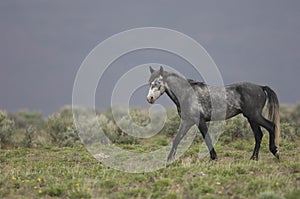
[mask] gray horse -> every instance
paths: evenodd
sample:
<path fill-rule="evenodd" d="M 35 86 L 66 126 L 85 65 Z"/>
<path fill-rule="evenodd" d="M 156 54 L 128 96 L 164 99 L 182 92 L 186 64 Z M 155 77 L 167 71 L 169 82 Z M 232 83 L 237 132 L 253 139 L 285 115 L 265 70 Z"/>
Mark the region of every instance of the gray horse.
<path fill-rule="evenodd" d="M 172 147 L 167 160 L 170 161 L 174 159 L 177 147 L 181 140 L 192 126 L 196 124 L 200 131 L 210 152 L 210 158 L 214 161 L 217 157 L 208 130 L 206 123 L 210 121 L 225 120 L 235 116 L 241 113 L 247 118 L 255 137 L 255 146 L 251 159 L 258 160 L 258 155 L 261 142 L 263 135 L 261 128 L 263 126 L 269 133 L 269 148 L 273 155 L 279 159 L 279 151 L 277 147 L 279 143 L 280 132 L 279 111 L 279 104 L 277 96 L 275 92 L 267 86 L 261 86 L 246 82 L 233 84 L 222 87 L 210 86 L 200 82 L 184 78 L 173 72 L 164 71 L 163 67 L 156 71 L 150 66 L 151 75 L 149 81 L 150 88 L 147 97 L 147 101 L 152 104 L 165 92 L 176 105 L 181 121 L 179 129 L 173 141 Z M 262 116 L 262 111 L 268 98 L 269 120 Z"/>

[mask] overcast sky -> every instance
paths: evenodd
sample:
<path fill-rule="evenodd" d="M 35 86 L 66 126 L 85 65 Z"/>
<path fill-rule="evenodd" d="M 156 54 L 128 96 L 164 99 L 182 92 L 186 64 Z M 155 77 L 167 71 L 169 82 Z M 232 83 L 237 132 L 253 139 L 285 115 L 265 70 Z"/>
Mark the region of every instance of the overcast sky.
<path fill-rule="evenodd" d="M 92 49 L 102 41 L 117 33 L 133 28 L 150 26 L 167 28 L 179 31 L 191 37 L 201 44 L 206 49 L 217 65 L 226 84 L 241 81 L 248 81 L 272 87 L 278 95 L 280 102 L 292 104 L 300 101 L 300 94 L 299 90 L 300 80 L 300 1 L 276 1 L 272 0 L 258 1 L 230 1 L 173 1 L 140 1 L 80 1 L 70 0 L 56 1 L 10 0 L 0 2 L 0 108 L 9 111 L 16 111 L 23 108 L 41 111 L 46 115 L 56 112 L 59 108 L 72 102 L 72 90 L 77 71 L 84 59 Z M 161 52 L 148 50 L 141 52 L 132 53 L 120 59 L 106 76 L 111 80 L 121 75 L 118 68 L 123 66 L 128 69 L 139 64 L 148 63 L 159 63 L 173 65 L 182 71 L 187 76 L 193 77 L 192 72 L 185 72 L 185 62 L 177 57 Z M 109 99 L 106 94 L 102 99 L 103 93 L 113 88 L 104 81 L 97 92 L 97 105 L 100 109 L 106 106 Z M 135 94 L 138 100 L 134 101 L 139 105 L 146 104 L 145 97 L 146 87 Z"/>

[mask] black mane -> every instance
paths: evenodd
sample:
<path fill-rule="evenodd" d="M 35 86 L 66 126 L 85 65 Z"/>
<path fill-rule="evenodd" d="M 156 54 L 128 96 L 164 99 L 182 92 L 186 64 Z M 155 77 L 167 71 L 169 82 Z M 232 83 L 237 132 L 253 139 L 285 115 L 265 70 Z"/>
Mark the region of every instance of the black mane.
<path fill-rule="evenodd" d="M 198 86 L 203 87 L 208 86 L 203 82 L 199 82 L 192 79 L 187 79 L 187 80 L 191 86 Z"/>
<path fill-rule="evenodd" d="M 205 87 L 208 85 L 203 82 L 199 82 L 195 80 L 191 79 L 187 79 L 188 83 L 193 87 L 194 86 Z M 166 76 L 169 76 L 182 77 L 178 75 L 178 74 L 170 72 L 169 73 L 168 71 Z"/>

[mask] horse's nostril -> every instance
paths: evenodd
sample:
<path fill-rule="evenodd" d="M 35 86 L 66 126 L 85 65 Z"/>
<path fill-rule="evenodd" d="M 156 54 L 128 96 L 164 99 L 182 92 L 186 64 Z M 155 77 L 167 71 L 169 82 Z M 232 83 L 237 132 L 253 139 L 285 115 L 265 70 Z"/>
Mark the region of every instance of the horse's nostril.
<path fill-rule="evenodd" d="M 152 97 L 147 97 L 147 101 L 152 104 L 154 100 L 154 98 Z"/>

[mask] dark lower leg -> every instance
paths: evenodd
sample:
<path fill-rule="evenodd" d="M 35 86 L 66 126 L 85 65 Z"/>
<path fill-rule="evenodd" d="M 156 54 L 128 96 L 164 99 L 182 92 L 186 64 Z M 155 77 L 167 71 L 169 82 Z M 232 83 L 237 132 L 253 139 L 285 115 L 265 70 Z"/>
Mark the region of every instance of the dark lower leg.
<path fill-rule="evenodd" d="M 266 119 L 261 116 L 262 117 L 258 120 L 258 124 L 262 126 L 266 129 L 268 130 L 269 134 L 269 149 L 272 153 L 273 155 L 279 159 L 279 153 L 277 149 L 277 146 L 275 144 L 275 124 L 272 122 Z"/>
<path fill-rule="evenodd" d="M 254 160 L 258 160 L 258 156 L 261 142 L 263 135 L 262 131 L 261 130 L 261 129 L 257 123 L 250 121 L 249 121 L 251 128 L 254 134 L 255 140 L 255 145 L 254 149 L 253 154 L 250 159 Z"/>
<path fill-rule="evenodd" d="M 274 156 L 278 159 L 279 159 L 279 152 L 276 145 L 275 144 L 275 140 L 274 142 L 275 138 L 275 134 L 274 131 L 270 131 L 272 132 L 269 131 L 270 139 L 269 142 L 269 149 Z"/>
<path fill-rule="evenodd" d="M 217 155 L 212 144 L 212 142 L 210 136 L 209 137 L 207 126 L 205 122 L 201 122 L 198 127 L 207 146 L 209 150 L 210 154 L 210 156 L 211 160 L 215 160 L 217 159 Z"/>

